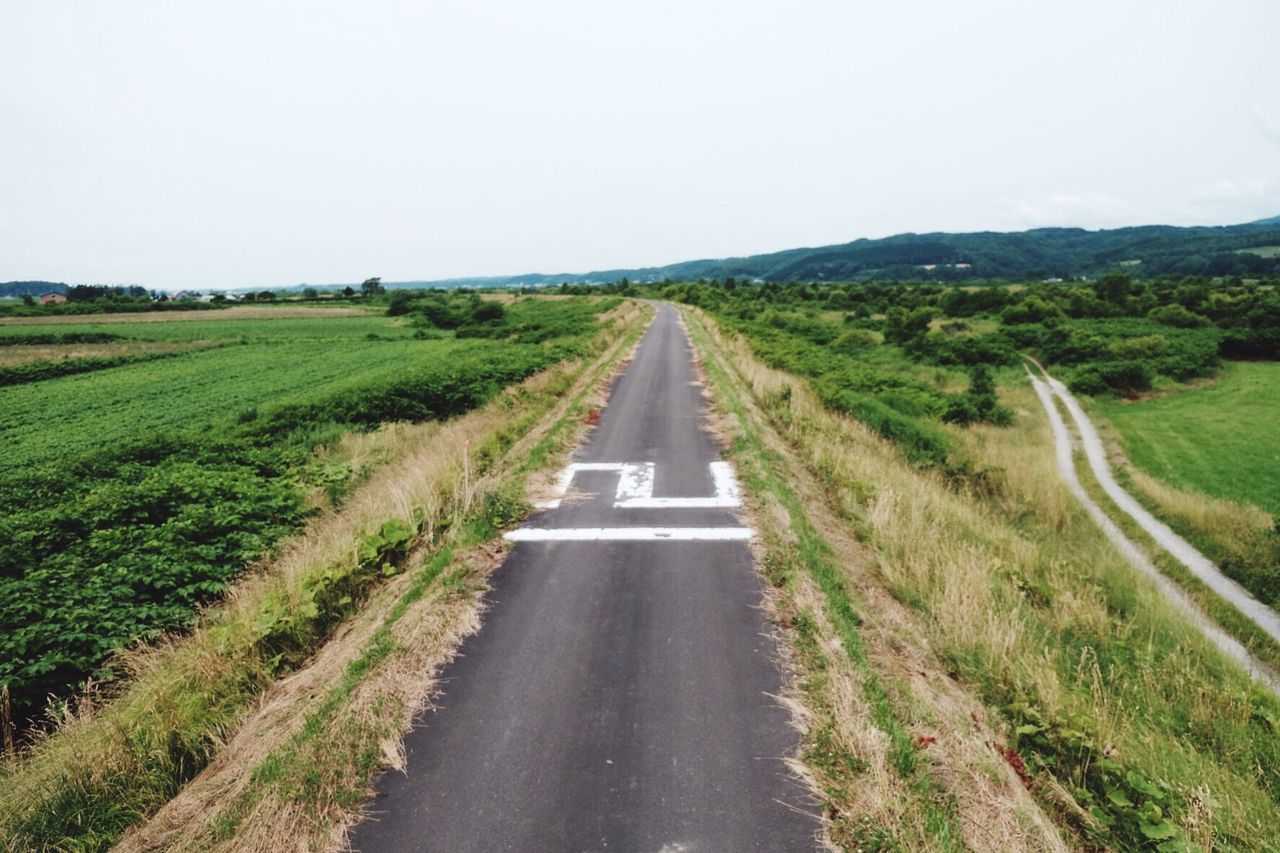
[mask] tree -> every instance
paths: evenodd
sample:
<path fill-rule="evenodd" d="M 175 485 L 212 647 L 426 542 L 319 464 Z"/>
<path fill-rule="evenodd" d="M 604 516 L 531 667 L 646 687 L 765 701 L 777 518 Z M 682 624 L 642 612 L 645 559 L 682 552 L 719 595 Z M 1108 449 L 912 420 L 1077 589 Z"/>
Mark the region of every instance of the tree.
<path fill-rule="evenodd" d="M 341 292 L 344 297 L 349 298 L 354 296 L 356 291 L 349 285 L 345 287 Z"/>
<path fill-rule="evenodd" d="M 364 281 L 361 286 L 361 292 L 366 297 L 376 296 L 385 292 L 385 289 L 381 282 L 380 277 L 372 277 Z"/>
<path fill-rule="evenodd" d="M 316 288 L 308 287 L 303 289 L 302 296 L 305 301 L 313 301 L 318 298 L 319 294 Z"/>
<path fill-rule="evenodd" d="M 1100 300 L 1114 304 L 1121 304 L 1129 294 L 1132 288 L 1130 277 L 1122 273 L 1111 273 L 1102 276 L 1094 283 L 1093 288 L 1096 295 Z"/>

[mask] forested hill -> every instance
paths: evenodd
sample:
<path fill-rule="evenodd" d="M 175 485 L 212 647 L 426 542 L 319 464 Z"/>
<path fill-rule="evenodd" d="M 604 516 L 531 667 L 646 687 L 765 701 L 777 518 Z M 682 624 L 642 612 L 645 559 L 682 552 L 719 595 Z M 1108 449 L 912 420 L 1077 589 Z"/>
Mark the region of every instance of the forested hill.
<path fill-rule="evenodd" d="M 1092 231 L 1076 228 L 1049 228 L 1007 233 L 998 232 L 905 234 L 822 247 L 796 249 L 738 258 L 696 260 L 657 267 L 605 270 L 579 274 L 541 274 L 448 280 L 452 284 L 541 284 L 614 281 L 626 277 L 634 281 L 683 280 L 732 276 L 778 281 L 793 280 L 1036 278 L 1088 276 L 1119 268 L 1134 276 L 1169 275 L 1254 275 L 1280 272 L 1280 221 L 1279 217 L 1241 225 L 1206 227 L 1146 226 Z"/>
<path fill-rule="evenodd" d="M 11 281 L 9 282 L 0 282 L 0 298 L 15 298 L 25 295 L 38 296 L 51 292 L 66 293 L 69 289 L 68 284 L 45 281 Z"/>

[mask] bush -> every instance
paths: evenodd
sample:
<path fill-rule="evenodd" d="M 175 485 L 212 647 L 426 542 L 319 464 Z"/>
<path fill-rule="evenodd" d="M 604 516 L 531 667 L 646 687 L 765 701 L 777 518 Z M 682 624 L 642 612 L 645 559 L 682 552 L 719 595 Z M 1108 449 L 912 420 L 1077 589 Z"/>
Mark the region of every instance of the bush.
<path fill-rule="evenodd" d="M 1075 372 L 1069 384 L 1071 390 L 1082 393 L 1095 394 L 1114 392 L 1130 395 L 1143 391 L 1150 390 L 1152 383 L 1152 372 L 1146 364 L 1139 362 L 1117 361 L 1090 364 L 1082 367 Z"/>
<path fill-rule="evenodd" d="M 1148 318 L 1160 324 L 1178 328 L 1197 328 L 1209 325 L 1211 321 L 1206 317 L 1191 311 L 1179 304 L 1174 303 L 1155 307 L 1148 312 Z"/>
<path fill-rule="evenodd" d="M 843 332 L 832 342 L 831 348 L 837 352 L 847 354 L 855 354 L 879 346 L 880 342 L 876 334 L 866 329 L 854 328 Z"/>
<path fill-rule="evenodd" d="M 1017 303 L 1008 306 L 1001 312 L 1001 322 L 1006 325 L 1029 324 L 1051 324 L 1064 320 L 1066 315 L 1060 307 L 1037 296 L 1029 296 Z"/>

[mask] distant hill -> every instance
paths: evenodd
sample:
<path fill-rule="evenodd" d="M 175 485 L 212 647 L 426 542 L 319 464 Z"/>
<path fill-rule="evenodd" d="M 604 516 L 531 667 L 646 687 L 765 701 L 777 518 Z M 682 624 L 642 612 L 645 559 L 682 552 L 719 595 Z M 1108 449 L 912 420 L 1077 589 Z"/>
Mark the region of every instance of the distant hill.
<path fill-rule="evenodd" d="M 69 289 L 68 285 L 64 283 L 41 281 L 13 281 L 0 283 L 0 298 L 16 298 L 26 295 L 36 297 L 49 292 L 56 292 L 65 294 Z"/>
<path fill-rule="evenodd" d="M 737 258 L 693 260 L 664 266 L 602 270 L 583 273 L 540 274 L 449 279 L 429 283 L 435 286 L 493 286 L 616 281 L 624 277 L 637 281 L 735 277 L 773 281 L 802 280 L 852 280 L 1004 278 L 1037 278 L 1090 276 L 1118 268 L 1136 275 L 1252 275 L 1280 273 L 1280 256 L 1256 248 L 1280 247 L 1280 217 L 1240 225 L 1203 227 L 1145 226 L 1091 231 L 1077 228 L 1044 228 L 1020 232 L 908 233 L 877 239 L 861 239 L 838 245 L 796 249 Z"/>

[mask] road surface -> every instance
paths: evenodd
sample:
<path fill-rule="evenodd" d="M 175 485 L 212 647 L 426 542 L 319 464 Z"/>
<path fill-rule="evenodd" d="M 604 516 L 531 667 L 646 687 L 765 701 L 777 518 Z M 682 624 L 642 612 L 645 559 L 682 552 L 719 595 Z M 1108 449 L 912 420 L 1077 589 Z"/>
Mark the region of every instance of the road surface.
<path fill-rule="evenodd" d="M 774 698 L 782 688 L 776 648 L 762 610 L 763 585 L 753 568 L 745 529 L 736 514 L 737 482 L 703 425 L 705 403 L 695 379 L 690 346 L 672 307 L 661 305 L 632 362 L 615 382 L 599 422 L 560 481 L 567 493 L 510 535 L 517 544 L 494 576 L 484 626 L 443 674 L 441 696 L 406 739 L 407 773 L 384 772 L 351 844 L 360 851 L 790 851 L 817 848 L 817 809 L 782 761 L 796 750 L 797 736 Z"/>

